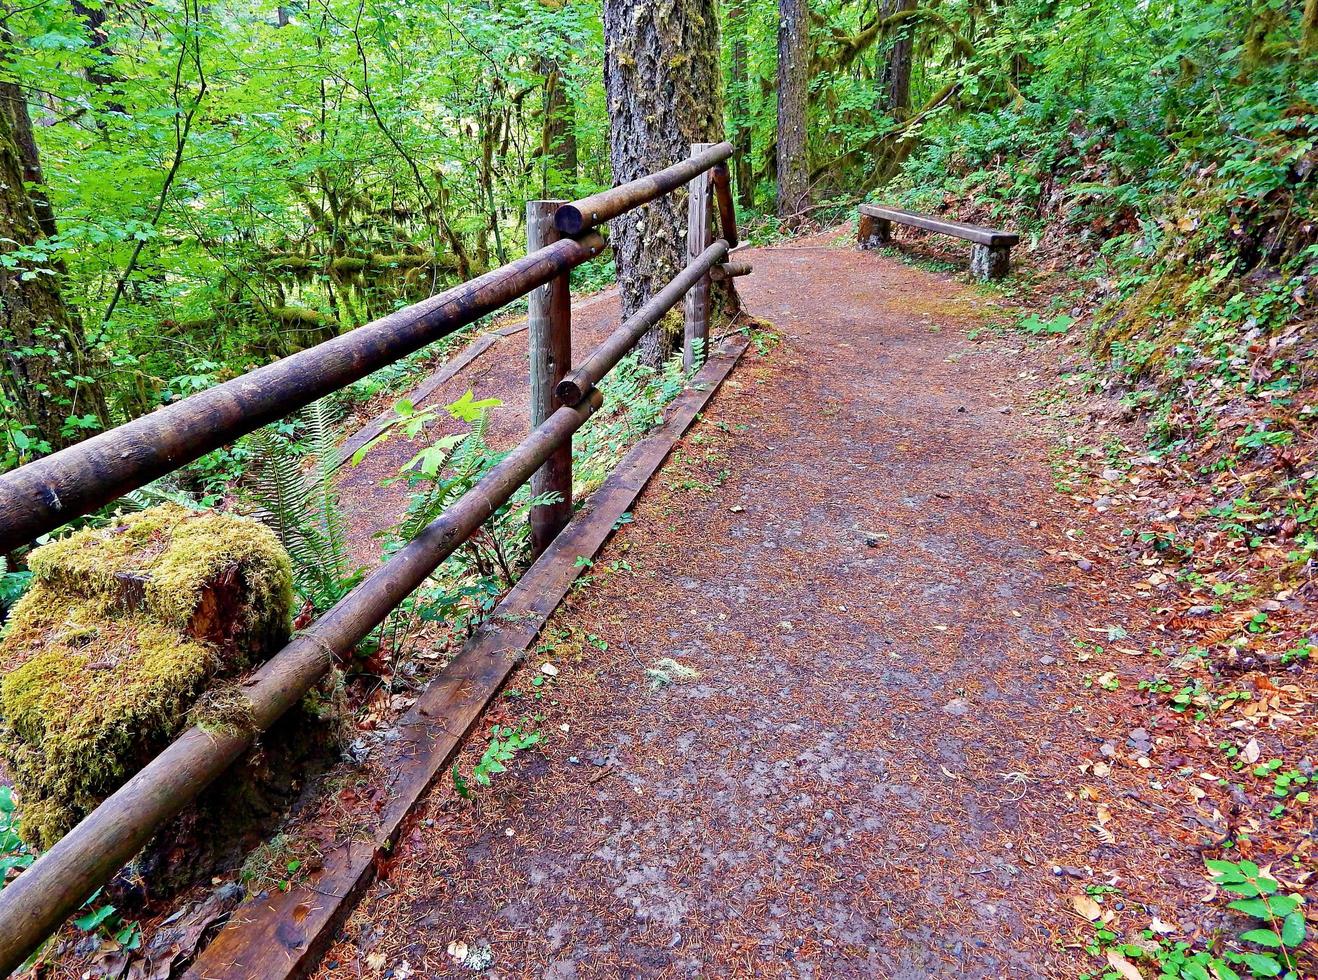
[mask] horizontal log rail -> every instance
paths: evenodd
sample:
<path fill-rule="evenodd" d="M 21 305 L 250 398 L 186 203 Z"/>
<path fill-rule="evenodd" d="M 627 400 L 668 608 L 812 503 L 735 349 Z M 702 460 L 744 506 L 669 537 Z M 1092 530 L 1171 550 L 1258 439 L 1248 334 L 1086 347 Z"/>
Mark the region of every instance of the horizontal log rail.
<path fill-rule="evenodd" d="M 696 261 L 688 264 L 685 268 L 601 343 L 587 360 L 561 380 L 556 389 L 557 396 L 563 403 L 574 404 L 593 388 L 632 348 L 644 333 L 658 322 L 687 292 L 698 280 L 721 262 L 728 252 L 728 243 L 720 239 L 707 248 Z"/>
<path fill-rule="evenodd" d="M 670 167 L 628 182 L 608 190 L 561 206 L 555 213 L 554 223 L 559 232 L 565 235 L 574 236 L 668 193 L 730 158 L 734 151 L 731 143 L 722 141 Z"/>
<path fill-rule="evenodd" d="M 710 270 L 712 279 L 716 281 L 724 281 L 734 278 L 749 275 L 754 271 L 749 262 L 727 262 L 716 266 Z"/>
<path fill-rule="evenodd" d="M 189 397 L 0 476 L 0 554 L 5 554 L 182 466 L 422 348 L 475 321 L 601 253 L 606 243 L 593 232 L 577 240 L 565 239 L 429 299 L 303 351 Z"/>
<path fill-rule="evenodd" d="M 744 263 L 725 263 L 736 233 L 730 194 L 725 207 L 717 173 L 712 180 L 726 237 L 690 253 L 688 265 L 553 389 L 560 405 L 478 483 L 340 601 L 241 683 L 252 725 L 241 730 L 189 728 L 0 892 L 0 976 L 7 976 L 171 819 L 248 750 L 259 733 L 266 731 L 417 588 L 556 454 L 603 403 L 596 384 L 623 358 L 639 338 L 692 290 L 708 284 L 717 268 L 727 276 Z M 334 339 L 187 398 L 0 477 L 0 554 L 46 533 L 449 334 L 537 288 L 557 283 L 559 303 L 567 303 L 566 278 L 571 269 L 600 254 L 607 245 L 592 227 L 666 193 L 722 164 L 733 152 L 730 143 L 705 146 L 675 166 L 553 211 L 554 223 L 565 236 L 510 264 Z M 693 364 L 695 351 L 687 349 L 683 362 Z"/>

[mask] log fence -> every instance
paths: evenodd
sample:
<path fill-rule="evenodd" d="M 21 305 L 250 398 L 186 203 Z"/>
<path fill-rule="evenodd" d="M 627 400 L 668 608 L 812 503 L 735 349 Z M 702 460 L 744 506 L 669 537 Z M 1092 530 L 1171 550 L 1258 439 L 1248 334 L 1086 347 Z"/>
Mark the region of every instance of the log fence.
<path fill-rule="evenodd" d="M 709 338 L 709 284 L 750 272 L 748 264 L 726 262 L 738 238 L 726 164 L 734 148 L 727 143 L 693 145 L 688 160 L 576 202 L 534 201 L 527 204 L 528 256 L 396 313 L 0 476 L 0 555 L 25 544 L 449 334 L 529 293 L 531 432 L 465 495 L 242 683 L 252 722 L 240 731 L 189 728 L 0 892 L 0 976 L 7 976 L 170 820 L 249 749 L 251 744 L 376 627 L 529 480 L 536 495 L 557 494 L 558 501 L 531 509 L 533 555 L 540 555 L 567 523 L 572 511 L 571 437 L 603 403 L 597 384 L 670 309 L 685 298 L 684 365 L 697 368 Z M 577 366 L 572 366 L 569 272 L 602 253 L 606 245 L 596 226 L 687 184 L 691 185 L 687 265 Z M 712 239 L 713 204 L 717 204 L 721 239 Z"/>

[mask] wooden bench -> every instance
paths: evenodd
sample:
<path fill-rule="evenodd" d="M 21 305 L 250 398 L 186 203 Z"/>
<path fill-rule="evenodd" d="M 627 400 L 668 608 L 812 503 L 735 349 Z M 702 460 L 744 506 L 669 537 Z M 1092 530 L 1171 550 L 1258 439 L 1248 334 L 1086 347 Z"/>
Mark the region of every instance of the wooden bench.
<path fill-rule="evenodd" d="M 901 209 L 861 203 L 858 233 L 859 248 L 866 249 L 879 247 L 891 241 L 891 225 L 895 222 L 967 240 L 973 243 L 971 263 L 971 273 L 980 279 L 997 279 L 1006 275 L 1010 267 L 1010 249 L 1019 242 L 1018 234 L 932 217 Z"/>

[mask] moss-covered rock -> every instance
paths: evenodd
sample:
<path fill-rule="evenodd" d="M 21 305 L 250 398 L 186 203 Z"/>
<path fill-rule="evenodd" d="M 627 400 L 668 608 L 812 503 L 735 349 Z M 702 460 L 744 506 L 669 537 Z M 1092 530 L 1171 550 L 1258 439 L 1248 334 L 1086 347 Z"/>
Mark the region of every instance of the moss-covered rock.
<path fill-rule="evenodd" d="M 291 599 L 291 572 L 288 557 L 267 527 L 240 517 L 167 505 L 127 517 L 111 528 L 83 530 L 33 552 L 28 559 L 36 583 L 15 607 L 0 650 L 0 752 L 22 800 L 24 837 L 34 846 L 47 848 L 186 727 L 189 709 L 213 682 L 239 673 L 263 659 L 287 636 Z"/>

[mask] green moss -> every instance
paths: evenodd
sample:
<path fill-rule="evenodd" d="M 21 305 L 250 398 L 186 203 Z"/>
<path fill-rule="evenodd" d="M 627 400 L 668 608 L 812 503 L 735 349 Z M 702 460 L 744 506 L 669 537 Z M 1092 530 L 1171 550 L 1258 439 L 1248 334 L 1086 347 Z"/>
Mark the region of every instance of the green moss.
<path fill-rule="evenodd" d="M 197 609 L 203 588 L 231 566 L 237 566 L 243 575 L 249 628 L 259 629 L 273 615 L 281 615 L 291 602 L 291 565 L 270 529 L 257 522 L 222 513 L 192 511 L 171 503 L 128 516 L 111 528 L 83 530 L 32 552 L 28 565 L 36 580 L 60 592 L 85 596 L 98 595 L 123 600 L 132 580 L 144 582 L 143 602 L 155 617 L 182 630 L 188 627 Z"/>
<path fill-rule="evenodd" d="M 211 688 L 197 700 L 189 715 L 190 723 L 209 733 L 255 734 L 258 730 L 254 718 L 254 705 L 237 683 L 224 683 Z"/>
<path fill-rule="evenodd" d="M 214 680 L 239 673 L 264 656 L 286 631 L 291 603 L 291 574 L 288 558 L 268 528 L 243 518 L 167 505 L 127 517 L 115 528 L 84 530 L 31 553 L 35 585 L 13 609 L 10 626 L 0 646 L 0 753 L 21 797 L 24 835 L 36 847 L 48 847 L 146 762 L 185 726 L 190 708 Z M 232 601 L 206 604 L 220 581 L 229 581 Z"/>

